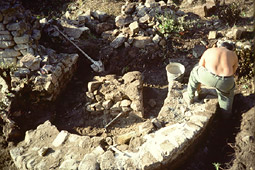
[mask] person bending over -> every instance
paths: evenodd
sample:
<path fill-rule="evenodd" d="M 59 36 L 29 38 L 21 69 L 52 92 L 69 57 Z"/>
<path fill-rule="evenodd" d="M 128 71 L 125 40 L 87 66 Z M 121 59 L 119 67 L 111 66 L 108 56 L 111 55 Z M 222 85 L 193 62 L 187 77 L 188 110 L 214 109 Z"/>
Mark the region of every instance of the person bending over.
<path fill-rule="evenodd" d="M 190 74 L 187 91 L 184 95 L 184 99 L 187 104 L 192 104 L 194 101 L 195 92 L 197 89 L 199 94 L 200 85 L 203 84 L 210 87 L 214 87 L 216 89 L 218 96 L 219 107 L 221 108 L 222 113 L 224 113 L 226 117 L 230 116 L 232 112 L 232 107 L 234 96 L 235 83 L 234 79 L 234 75 L 237 69 L 238 65 L 238 58 L 234 51 L 234 46 L 228 42 L 224 42 L 218 47 L 214 47 L 206 50 L 203 54 L 197 66 L 193 68 Z"/>

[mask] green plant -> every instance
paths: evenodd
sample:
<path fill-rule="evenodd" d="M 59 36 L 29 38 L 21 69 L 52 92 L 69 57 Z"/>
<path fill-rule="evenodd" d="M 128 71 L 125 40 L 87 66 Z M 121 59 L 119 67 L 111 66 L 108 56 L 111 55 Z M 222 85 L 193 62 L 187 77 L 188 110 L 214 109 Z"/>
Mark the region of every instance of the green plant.
<path fill-rule="evenodd" d="M 164 35 L 168 35 L 172 33 L 177 33 L 181 32 L 185 30 L 183 22 L 179 21 L 175 15 L 168 13 L 165 12 L 163 15 L 160 15 L 156 17 L 159 23 L 158 26 L 158 30 L 160 33 Z"/>
<path fill-rule="evenodd" d="M 219 170 L 220 166 L 220 163 L 213 163 L 214 166 L 216 170 Z"/>

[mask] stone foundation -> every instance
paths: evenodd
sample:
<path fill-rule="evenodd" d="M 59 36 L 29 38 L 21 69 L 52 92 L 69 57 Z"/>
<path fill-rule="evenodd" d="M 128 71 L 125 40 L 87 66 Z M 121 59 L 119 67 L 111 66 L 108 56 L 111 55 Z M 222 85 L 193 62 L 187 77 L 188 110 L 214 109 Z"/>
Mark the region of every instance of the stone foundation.
<path fill-rule="evenodd" d="M 121 145 L 115 142 L 113 144 L 101 145 L 108 142 L 110 137 L 96 136 L 92 137 L 75 135 L 65 131 L 58 131 L 57 128 L 48 121 L 37 127 L 37 129 L 26 132 L 25 140 L 19 143 L 18 146 L 10 151 L 11 156 L 16 166 L 20 169 L 48 169 L 52 168 L 57 169 L 80 169 L 78 170 L 99 169 L 103 170 L 110 169 L 146 169 L 150 170 L 176 166 L 176 162 L 180 162 L 190 148 L 196 144 L 205 131 L 216 110 L 217 97 L 209 93 L 205 99 L 189 107 L 185 105 L 181 95 L 179 97 L 175 94 L 181 94 L 185 90 L 177 84 L 173 86 L 172 91 L 168 95 L 160 112 L 158 118 L 146 121 L 139 128 L 141 135 L 139 139 L 133 139 L 133 142 L 143 141 L 131 150 L 119 149 Z M 147 124 L 153 124 L 158 130 L 146 131 Z M 179 114 L 173 122 L 173 116 L 176 111 Z M 178 105 L 170 105 L 170 102 L 178 102 Z M 129 135 L 122 135 L 123 140 Z M 212 90 L 205 89 L 208 93 Z M 165 109 L 170 107 L 176 107 L 171 109 Z M 182 109 L 178 107 L 182 105 Z M 164 126 L 160 122 L 166 124 Z M 141 133 L 141 131 L 146 132 L 147 133 Z M 132 145 L 131 141 L 128 145 Z"/>

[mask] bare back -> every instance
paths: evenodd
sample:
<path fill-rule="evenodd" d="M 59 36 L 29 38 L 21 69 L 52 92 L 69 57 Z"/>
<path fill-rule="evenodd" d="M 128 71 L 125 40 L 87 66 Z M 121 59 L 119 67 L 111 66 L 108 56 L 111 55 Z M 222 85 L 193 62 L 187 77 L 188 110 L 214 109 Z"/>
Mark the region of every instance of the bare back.
<path fill-rule="evenodd" d="M 220 76 L 230 76 L 234 75 L 238 65 L 238 59 L 236 55 L 233 51 L 231 51 L 224 47 L 219 47 L 221 48 L 211 48 L 205 51 L 200 60 L 199 64 L 203 66 L 213 73 Z"/>

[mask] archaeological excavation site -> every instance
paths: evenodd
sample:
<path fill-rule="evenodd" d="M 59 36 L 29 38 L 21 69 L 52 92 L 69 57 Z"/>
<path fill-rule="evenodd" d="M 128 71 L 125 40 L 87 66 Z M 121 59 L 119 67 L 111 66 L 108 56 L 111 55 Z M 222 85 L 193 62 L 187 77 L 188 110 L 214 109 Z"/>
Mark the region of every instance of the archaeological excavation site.
<path fill-rule="evenodd" d="M 31 1 L 27 0 L 0 0 L 0 169 L 7 170 L 175 170 L 216 170 L 221 169 L 238 170 L 255 169 L 255 84 L 254 35 L 254 13 L 252 9 L 254 2 L 250 0 L 226 1 L 210 0 L 77 0 Z M 200 93 L 195 94 L 194 103 L 188 104 L 184 99 L 191 71 L 206 50 L 213 47 L 217 47 L 224 42 L 232 43 L 239 63 L 235 76 L 235 95 L 231 117 L 226 119 L 219 109 L 219 98 L 216 89 L 202 84 Z"/>

